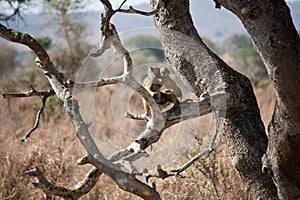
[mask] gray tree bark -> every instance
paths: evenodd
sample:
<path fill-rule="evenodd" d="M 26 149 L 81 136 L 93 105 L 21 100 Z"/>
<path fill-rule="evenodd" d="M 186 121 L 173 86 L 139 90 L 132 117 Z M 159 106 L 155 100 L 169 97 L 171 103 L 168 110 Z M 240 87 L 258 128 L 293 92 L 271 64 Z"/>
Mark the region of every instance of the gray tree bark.
<path fill-rule="evenodd" d="M 216 111 L 217 126 L 220 127 L 231 154 L 233 165 L 239 173 L 251 199 L 295 199 L 299 197 L 300 175 L 300 159 L 299 155 L 300 145 L 300 127 L 299 87 L 300 81 L 299 46 L 299 37 L 295 29 L 290 16 L 289 10 L 284 1 L 280 0 L 274 1 L 217 1 L 222 5 L 233 12 L 241 19 L 252 38 L 267 67 L 271 79 L 275 86 L 277 102 L 272 122 L 269 127 L 269 142 L 264 130 L 256 100 L 249 80 L 244 76 L 233 70 L 216 55 L 207 48 L 199 36 L 193 24 L 189 11 L 189 1 L 185 0 L 172 1 L 162 0 L 159 12 L 154 18 L 157 29 L 160 35 L 167 58 L 172 66 L 191 87 L 198 97 L 204 92 L 212 93 L 217 90 L 223 89 L 233 94 L 236 99 L 235 105 L 227 105 L 225 116 Z M 173 37 L 174 31 L 182 34 L 194 40 L 193 45 L 189 44 L 187 49 L 174 50 L 183 39 L 179 37 Z M 272 172 L 268 174 L 261 172 L 262 166 L 261 158 L 267 152 Z M 198 62 L 191 62 L 185 58 L 188 53 L 192 58 L 201 57 Z M 271 178 L 273 170 L 276 187 Z M 157 0 L 152 0 L 152 5 L 156 4 Z M 200 48 L 193 48 L 196 44 Z"/>
<path fill-rule="evenodd" d="M 269 141 L 267 153 L 267 161 L 270 167 L 270 172 L 274 177 L 277 184 L 278 192 L 280 199 L 296 199 L 300 197 L 300 102 L 300 92 L 299 88 L 300 82 L 300 43 L 299 36 L 292 21 L 289 8 L 284 0 L 250 1 L 229 1 L 219 0 L 218 2 L 238 16 L 251 36 L 256 47 L 264 62 L 275 89 L 276 99 L 276 105 L 272 120 L 269 125 Z"/>

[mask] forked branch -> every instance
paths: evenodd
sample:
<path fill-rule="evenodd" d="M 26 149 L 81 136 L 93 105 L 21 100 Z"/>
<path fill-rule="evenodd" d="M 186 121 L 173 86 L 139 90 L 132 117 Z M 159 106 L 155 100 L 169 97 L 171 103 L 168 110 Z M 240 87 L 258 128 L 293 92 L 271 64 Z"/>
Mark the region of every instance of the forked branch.
<path fill-rule="evenodd" d="M 140 173 L 145 179 L 148 183 L 149 178 L 154 177 L 164 179 L 171 176 L 177 176 L 184 177 L 180 174 L 184 171 L 198 160 L 211 153 L 214 149 L 215 144 L 218 133 L 218 131 L 216 131 L 212 138 L 210 142 L 209 147 L 203 150 L 193 157 L 187 162 L 181 166 L 177 168 L 168 171 L 161 169 L 163 168 L 159 165 L 158 165 L 156 170 L 151 171 L 145 170 L 141 173 Z"/>
<path fill-rule="evenodd" d="M 37 91 L 33 86 L 29 86 L 31 87 L 31 90 L 26 92 L 20 93 L 12 93 L 2 94 L 3 98 L 13 98 L 28 97 L 37 96 L 41 98 L 41 105 L 36 115 L 35 123 L 33 127 L 28 131 L 22 139 L 22 142 L 26 142 L 27 140 L 34 131 L 38 128 L 40 120 L 41 115 L 43 111 L 48 97 L 49 97 L 55 94 L 54 91 L 55 90 L 50 89 L 47 91 Z"/>

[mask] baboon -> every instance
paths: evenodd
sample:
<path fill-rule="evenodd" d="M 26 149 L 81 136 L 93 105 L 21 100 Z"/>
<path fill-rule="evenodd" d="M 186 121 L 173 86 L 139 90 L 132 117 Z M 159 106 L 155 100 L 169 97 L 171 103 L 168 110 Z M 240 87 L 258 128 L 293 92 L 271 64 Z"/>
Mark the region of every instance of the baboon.
<path fill-rule="evenodd" d="M 162 89 L 161 87 L 162 92 L 164 89 L 169 89 L 173 90 L 175 94 L 178 99 L 182 99 L 182 92 L 181 90 L 174 81 L 170 78 L 169 73 L 170 75 L 170 71 L 165 67 L 164 67 L 160 69 L 160 73 L 163 84 Z"/>
<path fill-rule="evenodd" d="M 143 85 L 148 92 L 149 92 L 156 102 L 156 103 L 160 105 L 162 110 L 164 108 L 171 103 L 173 103 L 175 107 L 176 106 L 180 103 L 179 102 L 172 88 L 168 88 L 164 83 L 164 79 L 162 78 L 160 68 L 158 67 L 149 67 L 148 74 L 148 75 L 145 79 L 144 78 Z M 143 103 L 146 114 L 148 114 L 150 110 L 150 108 L 147 102 L 143 99 Z M 168 76 L 169 79 L 177 86 L 173 80 Z"/>

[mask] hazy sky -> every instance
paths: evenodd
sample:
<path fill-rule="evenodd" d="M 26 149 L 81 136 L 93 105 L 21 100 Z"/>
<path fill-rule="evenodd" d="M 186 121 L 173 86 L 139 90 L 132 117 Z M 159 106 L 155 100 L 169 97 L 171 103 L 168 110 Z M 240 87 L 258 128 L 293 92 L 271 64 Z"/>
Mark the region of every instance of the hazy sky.
<path fill-rule="evenodd" d="M 90 0 L 90 1 L 86 7 L 87 10 L 93 10 L 98 11 L 103 9 L 103 7 L 99 0 Z M 131 5 L 135 6 L 139 4 L 143 4 L 144 3 L 149 4 L 150 0 L 127 0 L 126 4 L 124 5 L 127 6 Z M 42 8 L 41 4 L 36 4 L 36 5 L 28 9 L 24 10 L 25 13 L 29 12 L 33 13 L 31 12 L 39 13 L 42 9 Z M 110 0 L 114 8 L 117 8 L 123 1 L 124 0 Z M 0 10 L 5 13 L 5 11 L 8 11 L 10 13 L 11 12 L 10 8 L 9 10 L 7 9 L 8 7 L 3 3 L 1 4 L 0 5 Z M 297 1 L 300 2 L 300 0 L 285 0 L 288 2 L 293 2 Z M 189 0 L 192 1 L 202 1 L 200 0 Z M 36 1 L 39 2 L 41 1 Z"/>
<path fill-rule="evenodd" d="M 92 10 L 98 10 L 103 8 L 99 0 L 92 0 L 92 1 L 87 7 L 87 9 Z M 126 4 L 124 5 L 136 5 L 145 3 L 149 3 L 151 1 L 147 0 L 128 0 Z M 114 5 L 112 6 L 116 7 L 122 3 L 124 1 L 122 0 L 110 0 L 110 2 Z M 285 0 L 288 2 L 299 1 L 300 3 L 300 0 Z M 192 1 L 202 1 L 200 0 L 189 0 Z"/>
<path fill-rule="evenodd" d="M 98 10 L 103 8 L 99 0 L 97 1 L 98 0 L 93 0 L 92 3 L 87 6 L 87 9 L 94 10 Z M 145 3 L 149 3 L 149 0 L 128 0 L 126 4 L 125 5 L 125 6 L 142 4 Z M 110 0 L 111 4 L 112 2 L 113 7 L 116 7 L 120 5 L 123 1 L 124 0 Z"/>

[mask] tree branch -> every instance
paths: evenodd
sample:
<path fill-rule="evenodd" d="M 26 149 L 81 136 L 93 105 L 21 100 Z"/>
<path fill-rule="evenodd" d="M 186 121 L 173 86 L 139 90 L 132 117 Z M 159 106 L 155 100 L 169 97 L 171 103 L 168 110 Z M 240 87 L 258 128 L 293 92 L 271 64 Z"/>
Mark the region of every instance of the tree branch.
<path fill-rule="evenodd" d="M 50 64 L 50 59 L 47 53 L 39 43 L 33 38 L 28 34 L 19 32 L 16 31 L 11 29 L 7 29 L 5 26 L 0 23 L 0 37 L 10 41 L 23 44 L 27 46 L 35 52 L 42 62 L 42 66 L 46 66 Z"/>
<path fill-rule="evenodd" d="M 40 107 L 36 115 L 35 123 L 33 127 L 28 131 L 22 139 L 22 142 L 26 142 L 27 140 L 34 131 L 38 128 L 40 120 L 40 117 L 43 111 L 48 97 L 49 97 L 55 94 L 53 89 L 49 89 L 48 91 L 38 91 L 31 86 L 31 90 L 26 92 L 21 93 L 17 93 L 13 94 L 12 93 L 2 94 L 3 98 L 12 98 L 29 97 L 36 96 L 40 97 L 42 102 Z"/>
<path fill-rule="evenodd" d="M 161 2 L 162 4 L 161 0 L 158 0 L 156 6 L 154 10 L 148 12 L 135 9 L 131 6 L 130 5 L 128 9 L 122 9 L 123 4 L 128 0 L 124 0 L 124 1 L 118 9 L 114 11 L 117 12 L 126 13 L 137 14 L 145 16 L 151 16 L 157 13 L 159 9 Z"/>
<path fill-rule="evenodd" d="M 157 170 L 150 170 L 152 171 L 145 170 L 141 173 L 138 175 L 142 175 L 148 183 L 149 178 L 154 177 L 164 179 L 171 176 L 178 176 L 183 177 L 180 173 L 184 171 L 198 160 L 203 157 L 211 153 L 214 149 L 215 143 L 218 133 L 218 131 L 216 131 L 209 145 L 209 147 L 203 150 L 196 155 L 187 162 L 181 166 L 177 168 L 167 171 L 163 170 L 161 166 L 159 165 L 157 166 Z"/>
<path fill-rule="evenodd" d="M 158 12 L 159 7 L 157 6 L 155 10 L 151 11 L 148 12 L 135 9 L 131 6 L 130 5 L 128 9 L 122 9 L 120 8 L 115 11 L 117 12 L 126 13 L 137 14 L 145 16 L 151 16 Z"/>
<path fill-rule="evenodd" d="M 120 155 L 122 155 L 126 152 L 127 156 L 133 152 L 139 152 L 143 150 L 151 144 L 157 141 L 160 137 L 164 126 L 164 119 L 156 102 L 145 88 L 138 83 L 132 76 L 132 68 L 133 70 L 132 61 L 129 52 L 124 48 L 119 37 L 114 25 L 110 24 L 109 34 L 103 34 L 101 43 L 103 44 L 105 43 L 111 45 L 108 47 L 114 47 L 119 54 L 123 57 L 124 69 L 123 75 L 116 80 L 120 81 L 125 84 L 132 89 L 139 93 L 148 103 L 150 107 L 151 116 L 148 121 L 146 130 L 130 145 L 126 151 L 124 151 L 120 154 L 116 153 L 113 160 L 117 160 L 121 159 Z M 98 55 L 97 52 L 104 52 L 105 50 L 100 49 L 93 55 Z M 101 47 L 106 45 L 100 45 Z"/>
<path fill-rule="evenodd" d="M 118 186 L 124 190 L 135 194 L 145 199 L 160 199 L 160 198 L 157 192 L 147 185 L 141 182 L 137 179 L 130 175 L 122 171 L 119 167 L 108 160 L 100 153 L 97 147 L 89 133 L 87 126 L 83 120 L 81 115 L 79 111 L 79 106 L 77 100 L 71 99 L 66 99 L 65 104 L 67 112 L 76 131 L 77 135 L 88 154 L 88 162 L 90 163 L 99 169 L 104 171 L 104 173 L 113 179 Z"/>
<path fill-rule="evenodd" d="M 60 187 L 56 186 L 47 180 L 47 179 L 43 174 L 37 166 L 35 169 L 28 171 L 25 172 L 27 175 L 35 177 L 38 181 L 32 184 L 37 188 L 38 188 L 42 189 L 45 194 L 45 195 L 50 197 L 54 195 L 59 196 L 65 199 L 74 200 L 78 199 L 82 196 L 86 194 L 94 187 L 102 173 L 96 168 L 92 168 L 87 174 L 83 180 L 83 181 L 79 183 L 72 189 L 67 189 L 63 187 Z"/>

